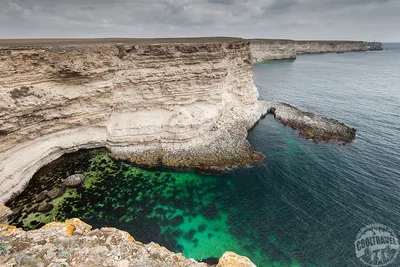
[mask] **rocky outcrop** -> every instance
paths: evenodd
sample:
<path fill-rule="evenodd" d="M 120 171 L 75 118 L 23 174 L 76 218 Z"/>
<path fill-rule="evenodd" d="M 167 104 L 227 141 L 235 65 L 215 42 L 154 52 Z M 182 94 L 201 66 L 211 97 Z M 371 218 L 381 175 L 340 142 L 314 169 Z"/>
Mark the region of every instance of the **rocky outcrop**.
<path fill-rule="evenodd" d="M 129 233 L 113 228 L 104 228 L 92 230 L 91 226 L 78 219 L 69 219 L 65 223 L 55 222 L 48 224 L 37 230 L 24 231 L 13 226 L 0 224 L 0 260 L 1 266 L 67 266 L 72 267 L 93 266 L 127 267 L 131 266 L 156 267 L 167 266 L 176 267 L 201 266 L 206 267 L 210 265 L 186 258 L 179 253 L 174 253 L 155 243 L 143 244 L 135 240 Z M 248 267 L 256 266 L 248 258 L 237 255 L 231 252 L 227 252 L 221 258 L 217 266 L 222 267 L 233 267 L 237 266 Z"/>
<path fill-rule="evenodd" d="M 256 265 L 255 264 L 251 262 L 251 260 L 246 257 L 238 255 L 232 252 L 227 252 L 223 254 L 223 255 L 219 260 L 217 267 L 256 267 Z"/>
<path fill-rule="evenodd" d="M 292 59 L 296 59 L 296 55 L 295 41 L 291 40 L 256 39 L 252 39 L 250 42 L 251 51 L 253 63 L 262 62 L 272 60 Z"/>
<path fill-rule="evenodd" d="M 289 104 L 282 102 L 271 102 L 267 113 L 274 114 L 275 118 L 285 125 L 291 126 L 293 128 L 298 130 L 299 134 L 305 138 L 318 142 L 335 141 L 343 144 L 351 142 L 356 138 L 356 129 L 349 127 L 342 123 L 336 120 L 316 115 L 310 112 L 303 111 Z"/>
<path fill-rule="evenodd" d="M 296 50 L 297 54 L 306 54 L 319 53 L 340 52 L 364 51 L 368 51 L 367 43 L 362 41 L 295 41 Z"/>

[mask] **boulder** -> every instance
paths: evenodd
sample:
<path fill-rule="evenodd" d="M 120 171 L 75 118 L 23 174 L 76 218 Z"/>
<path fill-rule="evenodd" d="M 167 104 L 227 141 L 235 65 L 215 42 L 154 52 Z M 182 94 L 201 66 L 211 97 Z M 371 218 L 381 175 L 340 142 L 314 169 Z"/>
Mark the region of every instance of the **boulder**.
<path fill-rule="evenodd" d="M 37 210 L 39 212 L 45 213 L 50 211 L 52 210 L 54 206 L 51 203 L 43 202 L 39 204 Z"/>
<path fill-rule="evenodd" d="M 82 184 L 86 178 L 84 175 L 80 174 L 74 174 L 76 175 L 72 175 L 65 179 L 64 182 L 63 182 L 66 187 L 75 188 Z"/>
<path fill-rule="evenodd" d="M 256 267 L 256 265 L 247 258 L 248 257 L 240 256 L 232 252 L 225 252 L 221 258 L 219 260 L 217 267 Z"/>
<path fill-rule="evenodd" d="M 36 203 L 40 203 L 45 200 L 48 196 L 48 192 L 50 191 L 47 190 L 45 190 L 43 191 L 36 196 L 35 201 Z"/>
<path fill-rule="evenodd" d="M 54 188 L 51 190 L 46 192 L 47 196 L 51 199 L 54 199 L 64 194 L 66 190 L 66 189 L 65 185 L 62 185 L 62 186 Z"/>

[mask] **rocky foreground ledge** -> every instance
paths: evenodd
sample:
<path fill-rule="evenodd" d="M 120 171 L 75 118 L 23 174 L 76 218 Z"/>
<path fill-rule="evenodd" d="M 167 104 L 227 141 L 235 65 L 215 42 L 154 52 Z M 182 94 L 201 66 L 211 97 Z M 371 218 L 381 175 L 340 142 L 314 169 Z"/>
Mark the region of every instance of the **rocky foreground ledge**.
<path fill-rule="evenodd" d="M 143 244 L 135 240 L 129 233 L 113 228 L 104 228 L 92 230 L 91 226 L 78 219 L 70 219 L 63 223 L 57 222 L 50 223 L 37 230 L 25 231 L 9 225 L 0 224 L 0 263 L 1 267 L 22 266 L 74 267 L 92 267 L 105 266 L 114 267 L 128 267 L 132 266 L 143 267 L 163 267 L 167 266 L 174 267 L 205 267 L 209 266 L 226 267 L 256 267 L 249 259 L 231 252 L 227 252 L 218 260 L 210 264 L 186 258 L 179 253 L 174 253 L 155 243 Z"/>

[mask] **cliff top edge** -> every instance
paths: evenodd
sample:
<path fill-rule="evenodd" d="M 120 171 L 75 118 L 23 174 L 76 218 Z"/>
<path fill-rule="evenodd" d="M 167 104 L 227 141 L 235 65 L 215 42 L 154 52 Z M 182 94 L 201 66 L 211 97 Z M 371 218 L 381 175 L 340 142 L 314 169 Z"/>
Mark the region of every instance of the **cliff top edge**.
<path fill-rule="evenodd" d="M 46 46 L 69 45 L 96 44 L 162 44 L 169 43 L 173 44 L 184 43 L 212 43 L 232 41 L 236 41 L 245 40 L 245 39 L 234 37 L 190 37 L 186 38 L 46 38 L 24 39 L 0 39 L 0 46 Z"/>

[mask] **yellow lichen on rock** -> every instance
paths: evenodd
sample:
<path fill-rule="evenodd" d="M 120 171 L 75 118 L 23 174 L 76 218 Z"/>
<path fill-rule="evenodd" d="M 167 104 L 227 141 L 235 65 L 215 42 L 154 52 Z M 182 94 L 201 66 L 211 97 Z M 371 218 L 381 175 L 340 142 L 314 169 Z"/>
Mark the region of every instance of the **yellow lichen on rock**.
<path fill-rule="evenodd" d="M 14 233 L 23 232 L 23 230 L 14 226 L 6 225 L 1 224 L 0 227 L 0 235 L 4 236 L 8 236 L 14 234 Z"/>
<path fill-rule="evenodd" d="M 83 234 L 91 231 L 92 227 L 91 225 L 87 224 L 79 219 L 75 218 L 71 219 L 70 219 L 66 221 L 65 220 L 65 224 L 69 225 L 74 226 L 74 232 L 79 234 Z"/>
<path fill-rule="evenodd" d="M 240 256 L 232 252 L 225 252 L 221 258 L 219 260 L 217 267 L 256 267 L 256 265 L 247 258 L 248 257 Z"/>
<path fill-rule="evenodd" d="M 72 236 L 75 229 L 75 226 L 71 225 L 67 225 L 66 228 L 66 233 L 68 236 Z"/>
<path fill-rule="evenodd" d="M 44 225 L 41 229 L 62 228 L 68 236 L 72 236 L 74 234 L 72 233 L 83 234 L 91 231 L 92 227 L 88 224 L 85 223 L 79 219 L 74 218 L 72 219 L 67 220 L 64 222 L 54 222 Z"/>

